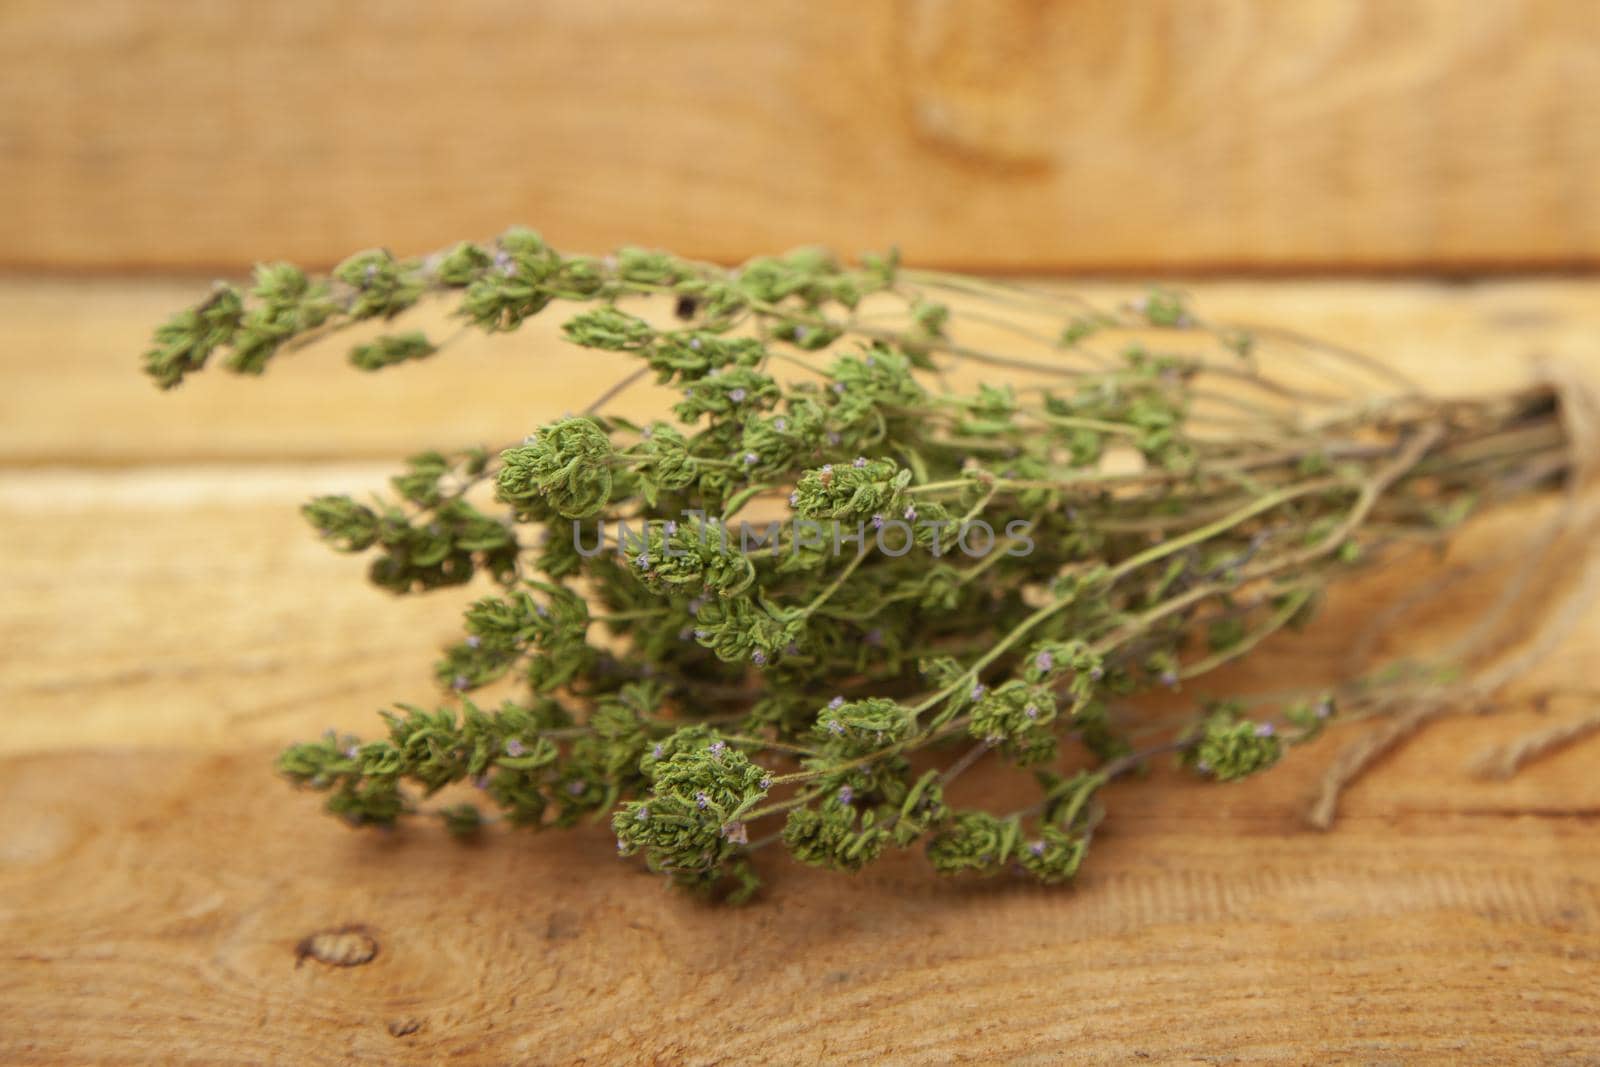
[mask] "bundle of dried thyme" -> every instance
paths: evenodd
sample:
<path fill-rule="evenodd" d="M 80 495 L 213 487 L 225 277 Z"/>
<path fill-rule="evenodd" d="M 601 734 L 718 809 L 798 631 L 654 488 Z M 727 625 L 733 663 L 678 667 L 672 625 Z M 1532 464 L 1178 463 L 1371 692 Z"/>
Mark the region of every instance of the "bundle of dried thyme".
<path fill-rule="evenodd" d="M 1101 786 L 1167 752 L 1196 774 L 1225 783 L 1265 770 L 1337 715 L 1386 705 L 1436 683 L 1449 664 L 1421 664 L 1308 692 L 1205 701 L 1179 726 L 1153 737 L 1128 701 L 1145 690 L 1175 690 L 1313 617 L 1329 584 L 1403 546 L 1442 541 L 1470 512 L 1565 479 L 1573 454 L 1550 389 L 1473 400 L 1428 397 L 1374 360 L 1286 333 L 1210 324 L 1169 291 L 1108 311 L 1055 292 L 903 267 L 894 257 L 869 257 L 853 268 L 811 249 L 725 268 L 629 247 L 605 258 L 566 255 L 522 229 L 421 258 L 364 251 L 320 279 L 287 264 L 261 265 L 247 290 L 226 284 L 158 329 L 144 368 L 165 389 L 217 358 L 230 370 L 259 375 L 275 357 L 358 322 L 391 323 L 422 302 L 449 302 L 466 328 L 509 333 L 534 314 L 560 314 L 566 341 L 638 361 L 617 389 L 651 375 L 679 392 L 670 417 L 641 425 L 594 408 L 537 428 L 515 445 L 413 455 L 384 500 L 318 497 L 303 512 L 329 545 L 369 557 L 371 581 L 400 595 L 480 580 L 492 588 L 466 612 L 463 637 L 436 664 L 445 703 L 386 712 L 387 737 L 329 736 L 288 748 L 279 767 L 295 783 L 328 793 L 328 809 L 356 824 L 390 825 L 454 783 L 475 784 L 482 799 L 433 809 L 454 832 L 477 832 L 487 804 L 513 825 L 538 828 L 609 817 L 620 847 L 680 885 L 746 896 L 759 884 L 748 857 L 774 843 L 805 863 L 856 871 L 892 848 L 922 847 L 938 873 L 1023 871 L 1049 883 L 1073 878 L 1102 815 Z M 1016 811 L 952 804 L 951 783 L 982 759 L 1010 764 L 1035 795 Z M 417 330 L 371 335 L 348 352 L 368 372 L 435 355 L 442 345 Z M 472 697 L 514 677 L 523 688 L 495 709 Z"/>

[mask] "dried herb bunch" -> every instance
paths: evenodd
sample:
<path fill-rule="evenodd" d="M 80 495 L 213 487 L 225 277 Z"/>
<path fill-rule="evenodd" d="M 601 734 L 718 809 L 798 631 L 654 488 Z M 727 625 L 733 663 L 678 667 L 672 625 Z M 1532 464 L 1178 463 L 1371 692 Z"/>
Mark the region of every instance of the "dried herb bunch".
<path fill-rule="evenodd" d="M 1440 683 L 1440 665 L 1422 664 L 1318 691 L 1205 702 L 1175 728 L 1153 732 L 1127 705 L 1141 690 L 1176 690 L 1313 616 L 1328 584 L 1399 545 L 1440 541 L 1472 510 L 1563 479 L 1572 455 L 1550 390 L 1462 401 L 1426 397 L 1377 361 L 1291 335 L 1210 324 L 1168 291 L 1111 311 L 1029 287 L 904 268 L 891 256 L 849 267 L 809 249 L 728 269 L 629 247 L 605 258 L 566 255 L 522 229 L 417 259 L 364 251 L 317 279 L 286 263 L 260 266 L 249 289 L 225 285 L 158 329 L 144 368 L 165 389 L 217 357 L 231 370 L 259 375 L 275 356 L 365 319 L 388 323 L 422 302 L 449 301 L 466 328 L 509 333 L 536 313 L 561 314 L 565 340 L 639 361 L 618 389 L 652 374 L 681 394 L 670 419 L 639 425 L 603 411 L 617 391 L 509 446 L 414 455 L 384 501 L 322 496 L 303 511 L 336 550 L 370 555 L 370 580 L 399 595 L 483 579 L 495 587 L 466 611 L 464 635 L 436 664 L 444 706 L 386 712 L 387 737 L 326 736 L 285 750 L 279 769 L 352 823 L 388 826 L 455 782 L 476 785 L 482 799 L 430 810 L 463 835 L 477 831 L 489 804 L 513 825 L 537 828 L 608 818 L 620 847 L 679 885 L 746 897 L 758 884 L 748 857 L 774 843 L 805 863 L 856 871 L 889 850 L 921 846 L 940 874 L 1022 871 L 1048 883 L 1074 877 L 1101 817 L 1100 788 L 1163 753 L 1219 783 L 1258 773 L 1340 714 L 1361 714 Z M 1016 811 L 954 804 L 951 783 L 984 757 L 1013 765 L 1035 795 Z M 349 352 L 369 372 L 433 355 L 441 345 L 414 329 L 365 339 Z M 474 692 L 515 678 L 526 688 L 492 710 Z"/>

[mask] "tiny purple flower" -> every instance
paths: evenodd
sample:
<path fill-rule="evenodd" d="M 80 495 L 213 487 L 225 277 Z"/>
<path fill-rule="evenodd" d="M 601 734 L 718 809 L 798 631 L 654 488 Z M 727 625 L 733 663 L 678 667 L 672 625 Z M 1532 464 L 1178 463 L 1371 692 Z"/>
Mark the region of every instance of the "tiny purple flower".
<path fill-rule="evenodd" d="M 846 385 L 842 382 L 835 382 L 831 388 L 834 393 L 838 395 L 843 395 L 846 391 Z"/>
<path fill-rule="evenodd" d="M 656 743 L 653 747 L 652 754 L 655 759 L 661 759 L 664 754 L 664 746 L 660 743 Z"/>
<path fill-rule="evenodd" d="M 689 346 L 692 350 L 699 351 L 703 345 L 700 338 L 696 337 L 691 339 L 689 342 Z"/>
<path fill-rule="evenodd" d="M 866 468 L 868 462 L 865 457 L 857 457 L 853 462 L 853 466 L 858 469 Z"/>
<path fill-rule="evenodd" d="M 846 805 L 850 805 L 853 801 L 853 788 L 847 784 L 840 787 L 837 795 L 839 803 Z"/>
<path fill-rule="evenodd" d="M 1175 671 L 1169 670 L 1163 672 L 1160 678 L 1161 683 L 1169 688 L 1176 688 L 1178 684 L 1178 677 Z"/>
<path fill-rule="evenodd" d="M 824 464 L 820 470 L 823 473 L 831 473 L 833 469 L 831 464 Z"/>
<path fill-rule="evenodd" d="M 678 525 L 675 520 L 667 520 L 664 524 L 663 530 L 666 536 L 673 536 L 677 533 Z"/>
<path fill-rule="evenodd" d="M 514 758 L 524 755 L 526 750 L 524 745 L 518 738 L 511 738 L 506 741 L 504 746 L 506 754 Z"/>
<path fill-rule="evenodd" d="M 1268 722 L 1256 724 L 1255 731 L 1256 736 L 1261 737 L 1272 737 L 1275 731 L 1272 723 Z"/>
<path fill-rule="evenodd" d="M 872 525 L 874 529 L 881 529 L 885 523 L 885 518 L 880 514 L 874 514 L 872 518 Z"/>
<path fill-rule="evenodd" d="M 766 664 L 768 658 L 764 651 L 758 649 L 752 652 L 751 659 L 757 666 L 762 666 Z"/>
<path fill-rule="evenodd" d="M 973 686 L 970 692 L 971 699 L 976 700 L 981 700 L 986 693 L 986 686 L 980 683 Z"/>
<path fill-rule="evenodd" d="M 846 732 L 843 724 L 837 720 L 833 720 L 828 723 L 828 728 L 829 732 L 835 735 L 842 735 Z"/>
<path fill-rule="evenodd" d="M 741 387 L 737 387 L 729 391 L 729 397 L 732 402 L 737 403 L 742 403 L 748 395 L 746 390 Z"/>
<path fill-rule="evenodd" d="M 650 561 L 647 553 L 641 553 L 635 558 L 635 563 L 638 568 L 642 570 L 650 570 Z"/>
<path fill-rule="evenodd" d="M 1099 665 L 1094 665 L 1088 673 L 1091 680 L 1099 681 L 1103 676 L 1104 672 L 1103 668 Z"/>
<path fill-rule="evenodd" d="M 1025 707 L 1024 713 L 1029 720 L 1036 720 L 1040 713 L 1037 706 L 1030 704 Z"/>
<path fill-rule="evenodd" d="M 903 513 L 903 518 L 907 521 L 914 521 L 917 517 L 917 512 L 914 506 L 907 506 Z"/>
<path fill-rule="evenodd" d="M 635 819 L 640 822 L 647 821 L 649 817 L 649 810 L 647 806 L 641 806 L 636 812 Z"/>
<path fill-rule="evenodd" d="M 708 795 L 704 792 L 698 792 L 696 795 L 696 804 L 698 809 L 703 810 L 708 808 L 710 802 Z"/>
<path fill-rule="evenodd" d="M 482 645 L 481 637 L 475 634 L 469 636 L 464 640 L 468 648 L 477 649 Z"/>
<path fill-rule="evenodd" d="M 1045 844 L 1042 840 L 1032 843 L 1029 847 L 1030 852 L 1036 857 L 1042 856 L 1045 851 Z"/>
<path fill-rule="evenodd" d="M 358 757 L 359 751 L 358 747 L 356 745 L 352 744 L 345 749 L 343 753 L 345 757 L 352 760 Z"/>
<path fill-rule="evenodd" d="M 694 635 L 697 639 L 704 640 L 710 635 L 709 631 L 703 628 L 696 628 L 694 631 Z"/>
<path fill-rule="evenodd" d="M 1035 663 L 1038 670 L 1043 671 L 1049 671 L 1053 669 L 1054 665 L 1053 655 L 1048 651 L 1042 651 L 1036 657 Z"/>
<path fill-rule="evenodd" d="M 456 675 L 452 681 L 452 687 L 456 692 L 464 691 L 469 687 L 470 683 L 469 679 L 463 675 Z"/>
<path fill-rule="evenodd" d="M 788 499 L 790 506 L 795 508 L 798 504 L 798 492 L 791 492 Z"/>
<path fill-rule="evenodd" d="M 786 419 L 782 417 L 777 417 L 774 422 L 774 426 L 777 431 L 782 432 L 786 431 L 787 427 L 787 423 Z"/>
<path fill-rule="evenodd" d="M 837 710 L 844 705 L 846 699 L 841 695 L 837 695 L 828 702 L 828 708 L 832 710 Z"/>
<path fill-rule="evenodd" d="M 725 742 L 718 740 L 707 747 L 710 754 L 715 757 L 720 757 L 727 749 Z"/>
<path fill-rule="evenodd" d="M 1203 774 L 1208 774 L 1211 770 L 1209 763 L 1203 760 L 1199 760 L 1195 765 L 1196 770 Z"/>
<path fill-rule="evenodd" d="M 772 778 L 769 776 L 764 776 L 759 783 L 759 787 L 764 791 L 770 789 L 772 782 Z"/>
<path fill-rule="evenodd" d="M 743 458 L 745 465 L 754 465 L 759 462 L 759 455 L 753 452 L 746 452 Z"/>

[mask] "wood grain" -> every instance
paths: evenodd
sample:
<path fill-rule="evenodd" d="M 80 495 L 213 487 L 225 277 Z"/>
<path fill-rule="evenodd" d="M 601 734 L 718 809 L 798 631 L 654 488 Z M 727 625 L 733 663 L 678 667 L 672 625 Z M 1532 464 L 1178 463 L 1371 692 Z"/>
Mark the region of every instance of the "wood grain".
<path fill-rule="evenodd" d="M 614 374 L 530 336 L 377 379 L 355 377 L 331 354 L 308 352 L 257 383 L 201 379 L 175 396 L 155 397 L 129 363 L 145 329 L 182 291 L 169 283 L 0 282 L 5 389 L 0 397 L 0 943 L 0 1064 L 1081 1062 L 1600 1063 L 1593 999 L 1600 981 L 1600 785 L 1592 741 L 1548 758 L 1507 783 L 1474 780 L 1465 764 L 1487 745 L 1585 712 L 1571 699 L 1435 724 L 1352 789 L 1332 833 L 1305 830 L 1301 816 L 1317 775 L 1358 727 L 1341 727 L 1273 773 L 1235 786 L 1207 785 L 1159 768 L 1148 783 L 1114 786 L 1107 825 L 1076 888 L 938 881 L 911 855 L 852 879 L 763 859 L 772 888 L 735 913 L 685 901 L 616 859 L 603 828 L 455 846 L 430 825 L 389 835 L 357 835 L 316 814 L 316 798 L 291 793 L 269 773 L 274 746 L 329 726 L 370 730 L 377 706 L 432 696 L 429 663 L 471 590 L 398 600 L 364 585 L 358 562 L 322 550 L 293 513 L 307 493 L 377 486 L 397 453 L 580 406 Z M 1469 392 L 1523 382 L 1541 352 L 1600 368 L 1597 282 L 1487 284 L 1215 283 L 1192 287 L 1200 307 L 1319 333 L 1382 352 L 1435 387 Z M 1402 591 L 1511 543 L 1551 509 L 1534 504 L 1473 524 L 1452 554 L 1381 571 L 1340 592 L 1311 631 L 1276 641 L 1218 685 L 1269 687 L 1334 671 L 1363 622 Z M 1592 684 L 1600 611 L 1595 605 L 1517 693 Z M 1395 640 L 1408 647 L 1478 618 L 1496 593 L 1493 575 L 1454 585 Z M 513 385 L 488 393 L 487 361 L 503 359 Z M 962 785 L 976 793 L 1000 787 L 980 766 Z"/>
<path fill-rule="evenodd" d="M 635 0 L 286 3 L 13 0 L 0 10 L 0 268 L 238 267 L 260 257 L 324 263 L 378 244 L 411 254 L 525 221 L 578 251 L 637 242 L 728 260 L 820 240 L 848 252 L 900 243 L 915 261 L 1009 270 L 1553 266 L 1600 262 L 1600 133 L 1589 102 L 1600 96 L 1600 20 L 1587 0 L 1141 0 L 1003 0 L 975 5 L 943 0 L 789 0 L 753 5 Z"/>
<path fill-rule="evenodd" d="M 205 295 L 204 281 L 0 281 L 0 322 L 6 323 L 5 389 L 0 391 L 0 465 L 125 467 L 156 463 L 373 459 L 391 461 L 418 449 L 516 442 L 542 422 L 585 406 L 633 368 L 629 355 L 579 350 L 559 339 L 560 306 L 504 337 L 465 336 L 440 358 L 367 376 L 344 362 L 344 345 L 335 340 L 283 358 L 260 380 L 241 381 L 221 371 L 197 375 L 174 394 L 160 394 L 136 369 L 156 323 Z M 1287 327 L 1373 353 L 1432 386 L 1453 390 L 1505 388 L 1527 380 L 1539 359 L 1591 362 L 1600 336 L 1600 280 L 1579 279 L 1461 283 L 1344 281 L 1210 282 L 1188 287 L 1197 306 L 1213 318 Z M 614 409 L 637 418 L 660 414 L 667 394 L 644 384 L 624 393 Z M 1069 288 L 1106 307 L 1141 291 L 1136 286 L 1086 282 Z M 426 308 L 414 320 L 440 338 L 454 333 Z M 1016 345 L 1005 333 L 977 328 L 974 342 Z"/>
<path fill-rule="evenodd" d="M 335 554 L 320 544 L 296 513 L 309 494 L 378 488 L 383 472 L 375 467 L 232 468 L 163 473 L 18 472 L 0 477 L 0 587 L 8 592 L 0 617 L 0 753 L 115 745 L 227 749 L 241 744 L 286 743 L 336 728 L 369 733 L 378 723 L 375 712 L 396 702 L 442 700 L 431 669 L 442 646 L 459 638 L 460 611 L 488 587 L 479 585 L 399 598 L 366 584 L 364 560 Z M 1476 523 L 1453 553 L 1440 559 L 1423 553 L 1335 592 L 1316 627 L 1272 642 L 1269 655 L 1208 679 L 1184 697 L 1280 688 L 1288 677 L 1299 687 L 1337 676 L 1355 633 L 1399 592 L 1437 579 L 1527 533 L 1552 511 L 1546 507 L 1521 507 Z M 1600 607 L 1589 607 L 1578 630 L 1558 647 L 1530 685 L 1587 685 L 1587 658 L 1600 644 Z M 1494 602 L 1500 576 L 1492 572 L 1475 584 L 1460 584 L 1405 625 L 1444 633 Z"/>
<path fill-rule="evenodd" d="M 1112 794 L 1113 821 L 1075 890 L 935 882 L 917 857 L 895 858 L 857 879 L 786 867 L 768 897 L 737 913 L 693 904 L 616 860 L 603 831 L 454 845 L 433 829 L 364 837 L 314 816 L 311 799 L 287 796 L 266 770 L 270 753 L 108 752 L 11 757 L 0 764 L 0 798 L 13 817 L 0 826 L 0 1054 L 8 1064 L 677 1063 L 703 1064 L 857 1062 L 1595 1063 L 1600 1034 L 1591 1006 L 1600 973 L 1600 851 L 1592 848 L 1600 802 L 1590 754 L 1567 752 L 1536 775 L 1561 808 L 1537 812 L 1505 797 L 1472 812 L 1456 769 L 1486 733 L 1521 724 L 1440 726 L 1354 795 L 1342 825 L 1326 836 L 1299 827 L 1300 776 L 1285 771 L 1230 789 L 1170 777 Z M 354 967 L 307 953 L 302 942 L 318 934 L 371 938 L 377 954 Z M 1408 779 L 1433 783 L 1432 799 L 1397 800 L 1390 785 Z"/>

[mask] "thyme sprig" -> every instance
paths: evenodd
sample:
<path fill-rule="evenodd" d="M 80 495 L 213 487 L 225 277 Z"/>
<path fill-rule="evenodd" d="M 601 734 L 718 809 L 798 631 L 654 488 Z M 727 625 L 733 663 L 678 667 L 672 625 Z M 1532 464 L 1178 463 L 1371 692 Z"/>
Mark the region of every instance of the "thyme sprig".
<path fill-rule="evenodd" d="M 680 885 L 748 896 L 759 884 L 749 857 L 778 842 L 803 863 L 856 871 L 889 850 L 921 845 L 941 874 L 1021 871 L 1047 882 L 1070 881 L 1085 858 L 1107 783 L 1165 753 L 1196 774 L 1225 783 L 1265 770 L 1344 710 L 1393 704 L 1397 692 L 1438 677 L 1427 669 L 1274 700 L 1205 701 L 1173 735 L 1143 747 L 1131 697 L 1184 686 L 1312 618 L 1329 584 L 1406 543 L 1437 542 L 1481 506 L 1561 479 L 1571 458 L 1548 390 L 1476 399 L 1429 398 L 1380 361 L 1292 334 L 1208 322 L 1170 291 L 1110 311 L 1024 286 L 902 267 L 892 254 L 849 267 L 814 249 L 726 268 L 630 247 L 606 257 L 570 256 L 521 229 L 411 260 L 369 250 L 317 279 L 286 263 L 260 266 L 249 288 L 224 284 L 158 329 L 144 369 L 164 389 L 216 360 L 235 372 L 260 375 L 277 357 L 363 321 L 393 322 L 421 303 L 445 302 L 468 329 L 508 333 L 536 314 L 561 314 L 565 340 L 639 362 L 585 413 L 535 428 L 522 443 L 414 455 L 382 501 L 323 496 L 304 506 L 306 519 L 335 550 L 369 555 L 371 581 L 401 595 L 484 578 L 497 587 L 466 610 L 463 639 L 446 649 L 435 672 L 451 696 L 442 706 L 386 712 L 387 738 L 330 735 L 286 749 L 278 766 L 293 783 L 327 793 L 329 810 L 359 825 L 391 825 L 445 788 L 468 783 L 511 824 L 536 828 L 609 817 L 620 848 Z M 1015 811 L 951 801 L 956 779 L 985 758 L 1014 766 L 1038 797 Z M 444 346 L 409 328 L 353 345 L 351 364 L 372 372 L 435 355 Z M 603 410 L 621 390 L 649 375 L 679 392 L 672 419 L 638 425 Z M 488 818 L 476 802 L 436 809 L 451 831 L 470 835 Z M 471 694 L 514 676 L 528 693 L 488 711 Z M 973 327 L 1016 341 L 1001 351 L 971 336 Z M 962 366 L 1005 377 L 958 386 Z"/>

